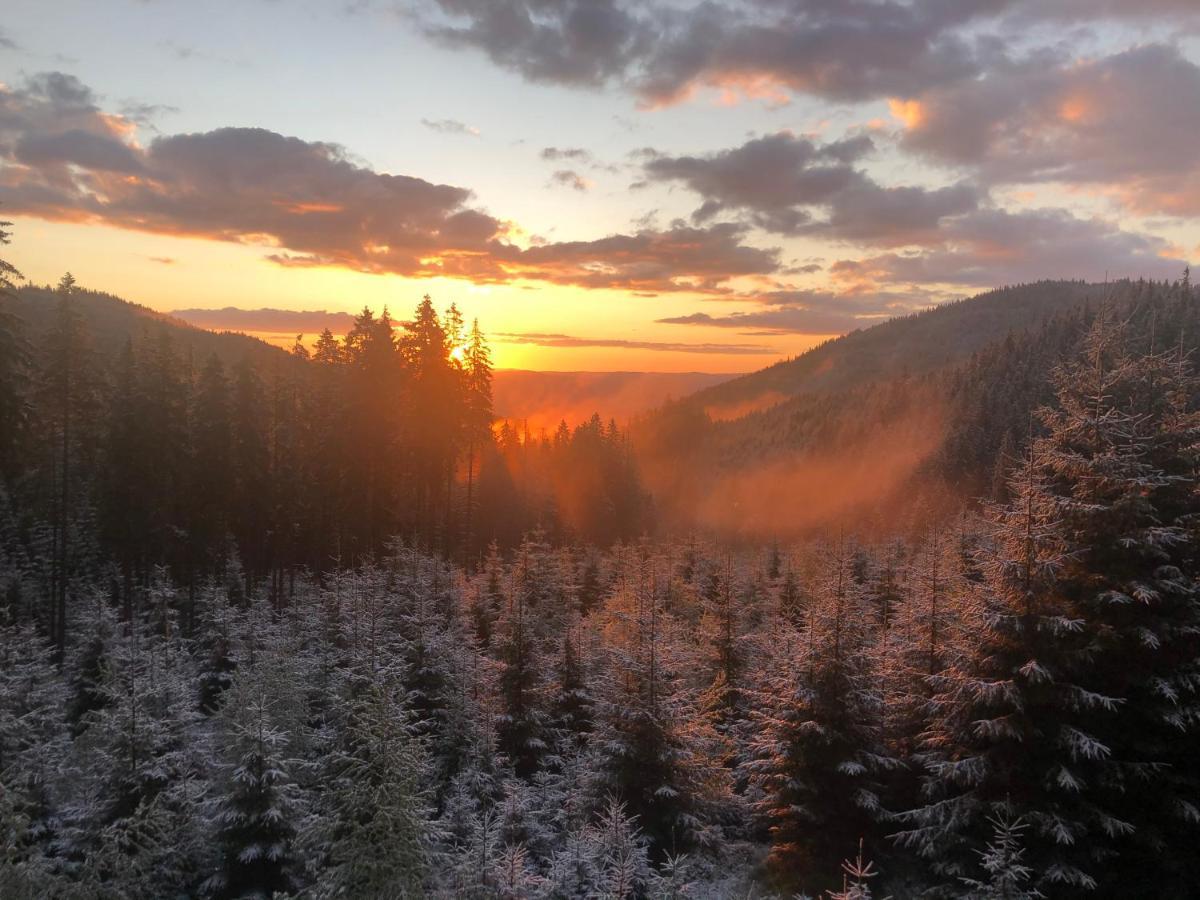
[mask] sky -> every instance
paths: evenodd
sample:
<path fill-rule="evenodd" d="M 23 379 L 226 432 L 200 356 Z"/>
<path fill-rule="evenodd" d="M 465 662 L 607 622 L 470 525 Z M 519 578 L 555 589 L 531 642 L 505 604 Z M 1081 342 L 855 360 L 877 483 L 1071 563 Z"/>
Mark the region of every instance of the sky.
<path fill-rule="evenodd" d="M 53 283 L 68 269 L 81 284 L 162 310 L 258 309 L 258 331 L 287 334 L 297 327 L 295 311 L 329 311 L 335 324 L 365 306 L 403 317 L 425 293 L 481 321 L 500 367 L 556 370 L 741 372 L 757 369 L 847 331 L 1000 285 L 1050 278 L 1176 278 L 1200 252 L 1200 3 L 1195 0 L 658 0 L 239 0 L 232 2 L 6 0 L 0 27 L 0 216 L 15 223 L 7 256 L 33 283 Z"/>

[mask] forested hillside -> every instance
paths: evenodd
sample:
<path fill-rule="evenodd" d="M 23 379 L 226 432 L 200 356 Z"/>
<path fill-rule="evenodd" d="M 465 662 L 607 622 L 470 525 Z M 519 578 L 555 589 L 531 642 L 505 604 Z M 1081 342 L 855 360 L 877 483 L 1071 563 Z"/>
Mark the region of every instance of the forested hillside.
<path fill-rule="evenodd" d="M 1028 327 L 1012 328 L 995 295 L 846 338 L 849 348 L 896 328 L 918 365 L 906 376 L 885 361 L 824 382 L 802 357 L 789 401 L 747 416 L 711 417 L 712 394 L 671 406 L 637 431 L 652 486 L 667 458 L 691 484 L 691 515 L 670 492 L 656 499 L 676 517 L 654 520 L 629 438 L 599 417 L 539 438 L 493 420 L 489 353 L 482 330 L 424 298 L 404 326 L 364 310 L 351 333 L 287 353 L 240 336 L 208 335 L 78 288 L 67 275 L 56 289 L 13 292 L 16 270 L 0 264 L 0 778 L 0 898 L 583 898 L 1186 897 L 1199 880 L 1200 797 L 1200 386 L 1193 354 L 1200 314 L 1191 284 L 1132 284 L 1096 299 L 1082 286 L 1010 296 L 1055 296 Z M 990 322 L 947 348 L 948 322 Z"/>
<path fill-rule="evenodd" d="M 848 526 L 887 535 L 898 522 L 914 525 L 952 513 L 964 502 L 999 496 L 1004 472 L 1040 427 L 1030 414 L 1052 397 L 1050 373 L 1078 345 L 1098 314 L 1123 320 L 1131 347 L 1144 351 L 1179 345 L 1187 354 L 1200 347 L 1200 315 L 1196 292 L 1186 277 L 1180 283 L 1122 282 L 1107 285 L 1049 282 L 1001 290 L 850 334 L 792 360 L 695 394 L 642 419 L 633 429 L 639 458 L 662 520 L 668 525 L 698 525 L 726 536 L 768 540 Z M 755 397 L 767 397 L 764 408 L 756 408 Z"/>

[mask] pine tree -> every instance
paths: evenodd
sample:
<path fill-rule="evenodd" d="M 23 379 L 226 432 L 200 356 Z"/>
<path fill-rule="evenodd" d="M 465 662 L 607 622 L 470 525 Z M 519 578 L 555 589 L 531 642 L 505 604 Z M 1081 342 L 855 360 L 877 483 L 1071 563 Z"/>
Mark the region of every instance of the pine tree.
<path fill-rule="evenodd" d="M 844 857 L 845 849 L 865 837 L 872 846 L 878 836 L 880 780 L 890 765 L 879 734 L 880 700 L 869 657 L 867 600 L 852 574 L 852 557 L 842 541 L 826 553 L 825 574 L 812 602 L 804 630 L 793 634 L 775 658 L 761 706 L 750 759 L 745 766 L 750 779 L 762 793 L 755 811 L 768 830 L 771 842 L 770 864 L 778 879 L 787 885 L 823 888 Z"/>
<path fill-rule="evenodd" d="M 30 359 L 29 349 L 18 318 L 9 308 L 15 297 L 15 282 L 23 277 L 15 267 L 4 259 L 0 259 L 0 481 L 10 483 L 18 474 L 23 461 L 30 409 L 27 396 Z M 12 223 L 0 220 L 0 247 L 10 243 L 11 234 L 7 229 Z"/>
<path fill-rule="evenodd" d="M 605 613 L 612 618 L 609 629 L 620 636 L 602 667 L 604 676 L 597 704 L 597 724 L 591 742 L 596 758 L 590 786 L 595 803 L 614 797 L 636 820 L 657 859 L 715 839 L 710 818 L 711 804 L 719 803 L 728 789 L 728 774 L 715 763 L 717 737 L 695 708 L 695 698 L 687 694 L 677 673 L 671 619 L 662 609 L 662 597 L 654 571 L 655 563 L 644 546 L 628 554 L 617 591 Z"/>
<path fill-rule="evenodd" d="M 219 898 L 270 898 L 277 892 L 292 890 L 295 861 L 295 826 L 289 798 L 289 777 L 280 753 L 286 743 L 286 735 L 271 726 L 268 711 L 261 699 L 249 699 L 239 720 L 232 722 L 232 749 L 237 761 L 229 766 L 229 779 L 225 793 L 218 799 L 214 814 L 215 838 L 220 854 L 219 868 L 206 883 L 206 889 Z"/>
<path fill-rule="evenodd" d="M 971 891 L 963 896 L 968 900 L 1035 900 L 1046 895 L 1027 885 L 1033 878 L 1033 871 L 1022 862 L 1025 852 L 1022 846 L 1022 832 L 1027 828 L 1020 819 L 1013 819 L 1004 815 L 992 816 L 993 838 L 986 848 L 980 853 L 980 865 L 986 880 L 963 877 L 961 883 Z"/>
<path fill-rule="evenodd" d="M 427 880 L 435 834 L 426 801 L 429 767 L 422 751 L 405 724 L 403 710 L 384 686 L 368 685 L 353 702 L 354 709 L 346 726 L 346 743 L 327 760 L 328 808 L 318 828 L 318 840 L 325 856 L 314 893 L 319 897 L 420 897 Z"/>
<path fill-rule="evenodd" d="M 587 673 L 571 635 L 571 629 L 568 629 L 562 640 L 562 647 L 555 675 L 554 691 L 550 711 L 553 726 L 568 744 L 573 744 L 578 748 L 587 738 L 593 728 L 595 699 L 588 687 Z"/>
<path fill-rule="evenodd" d="M 1036 837 L 1030 862 L 1043 883 L 1064 891 L 1094 889 L 1098 864 L 1131 826 L 1100 806 L 1099 788 L 1111 750 L 1097 736 L 1096 727 L 1117 709 L 1119 699 L 1087 689 L 1076 679 L 1086 667 L 1087 638 L 1077 609 L 1063 593 L 1062 573 L 1071 548 L 1065 543 L 1059 511 L 1051 493 L 1041 442 L 1035 442 L 1023 470 L 1010 483 L 1011 503 L 991 512 L 992 537 L 979 556 L 984 580 L 973 655 L 932 678 L 931 721 L 922 743 L 922 757 L 928 771 L 924 792 L 928 803 L 901 816 L 900 842 L 932 861 L 935 872 L 954 879 L 964 876 L 989 837 L 991 816 L 1021 816 Z"/>
<path fill-rule="evenodd" d="M 1086 337 L 1081 355 L 1055 373 L 1056 406 L 1042 415 L 1048 434 L 1038 445 L 1048 474 L 1047 497 L 1058 515 L 1069 556 L 1060 575 L 1063 592 L 1070 597 L 1089 642 L 1078 678 L 1087 691 L 1120 699 L 1118 713 L 1089 723 L 1109 753 L 1105 759 L 1104 802 L 1114 817 L 1133 826 L 1132 846 L 1119 842 L 1120 857 L 1101 880 L 1118 891 L 1146 890 L 1152 883 L 1163 896 L 1185 890 L 1200 874 L 1187 849 L 1200 837 L 1200 781 L 1191 762 L 1200 744 L 1200 599 L 1195 493 L 1200 463 L 1200 385 L 1180 347 L 1157 353 L 1131 353 L 1127 326 L 1113 325 L 1103 313 Z"/>
<path fill-rule="evenodd" d="M 464 549 L 469 555 L 475 547 L 475 493 L 476 465 L 480 445 L 490 442 L 491 436 L 490 430 L 494 416 L 492 406 L 492 365 L 490 353 L 477 319 L 474 319 L 464 355 L 466 399 L 467 485 L 465 502 Z"/>
<path fill-rule="evenodd" d="M 519 777 L 528 778 L 539 768 L 542 757 L 549 748 L 547 718 L 541 681 L 541 664 L 536 635 L 528 606 L 530 596 L 536 597 L 537 589 L 527 590 L 529 575 L 516 591 L 504 628 L 506 632 L 501 650 L 502 668 L 500 679 L 501 710 L 496 723 L 498 749 L 509 759 Z"/>
<path fill-rule="evenodd" d="M 90 382 L 88 346 L 83 324 L 74 302 L 75 279 L 68 272 L 60 281 L 56 291 L 58 302 L 53 326 L 47 338 L 43 359 L 40 390 L 50 468 L 55 503 L 53 512 L 54 542 L 51 572 L 51 604 L 49 620 L 58 660 L 61 664 L 67 638 L 68 595 L 75 567 L 72 558 L 72 538 L 76 523 L 78 499 L 73 492 L 80 482 L 78 467 L 81 444 L 81 433 L 90 417 L 92 393 Z"/>

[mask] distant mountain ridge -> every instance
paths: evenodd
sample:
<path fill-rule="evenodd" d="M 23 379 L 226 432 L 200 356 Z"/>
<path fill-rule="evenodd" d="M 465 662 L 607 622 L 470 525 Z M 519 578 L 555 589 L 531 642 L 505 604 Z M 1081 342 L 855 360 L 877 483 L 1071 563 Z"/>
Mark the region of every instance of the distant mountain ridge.
<path fill-rule="evenodd" d="M 230 306 L 217 309 L 209 308 L 204 309 L 194 308 L 173 310 L 170 315 L 196 326 L 218 331 L 237 331 L 255 334 L 285 335 L 289 336 L 318 334 L 327 328 L 336 336 L 342 336 L 353 328 L 355 316 L 347 312 L 320 310 L 288 310 L 271 308 L 246 309 Z"/>
<path fill-rule="evenodd" d="M 346 313 L 265 309 L 245 310 L 234 307 L 207 310 L 186 309 L 163 313 L 106 293 L 77 289 L 77 306 L 97 350 L 106 355 L 114 354 L 131 338 L 168 336 L 179 348 L 191 350 L 198 364 L 214 353 L 229 367 L 248 355 L 258 360 L 287 358 L 281 346 L 254 334 L 280 334 L 290 340 L 296 333 L 313 334 L 326 327 L 340 335 L 352 328 L 354 317 Z M 572 427 L 598 412 L 605 421 L 612 419 L 623 423 L 668 401 L 720 383 L 734 376 L 704 373 L 591 372 L 547 372 L 497 369 L 494 373 L 494 405 L 497 416 L 527 425 L 531 434 L 553 430 L 563 419 Z M 17 291 L 12 307 L 34 341 L 49 328 L 57 300 L 51 287 L 25 286 Z"/>
<path fill-rule="evenodd" d="M 887 377 L 923 374 L 961 361 L 1011 332 L 1024 330 L 1051 316 L 1122 289 L 1120 284 L 1106 285 L 1072 281 L 1045 281 L 1027 285 L 1002 288 L 894 319 L 829 340 L 799 356 L 697 392 L 687 402 L 716 409 L 751 404 L 762 396 L 773 397 L 777 403 L 799 394 L 833 393 Z"/>
<path fill-rule="evenodd" d="M 109 294 L 76 287 L 76 309 L 86 326 L 90 339 L 96 350 L 104 354 L 116 354 L 128 339 L 167 336 L 181 348 L 190 348 L 199 363 L 213 353 L 227 365 L 234 365 L 248 355 L 258 359 L 283 359 L 286 354 L 281 349 L 255 337 L 235 332 L 217 332 L 193 325 L 172 314 L 163 313 Z M 54 289 L 47 286 L 23 286 L 15 292 L 11 309 L 24 323 L 29 338 L 35 341 L 48 330 L 58 301 Z"/>

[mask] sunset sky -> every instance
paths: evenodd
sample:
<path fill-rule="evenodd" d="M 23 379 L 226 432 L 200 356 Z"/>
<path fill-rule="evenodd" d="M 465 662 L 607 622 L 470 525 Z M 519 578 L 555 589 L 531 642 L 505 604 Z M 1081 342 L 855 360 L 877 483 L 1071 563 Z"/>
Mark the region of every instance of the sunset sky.
<path fill-rule="evenodd" d="M 1195 0 L 761 0 L 741 3 L 592 0 L 447 0 L 420 2 L 245 0 L 226 2 L 6 0 L 0 30 L 0 216 L 15 222 L 8 257 L 34 282 L 53 282 L 69 268 L 80 283 L 162 310 L 228 308 L 355 312 L 365 304 L 404 316 L 425 292 L 482 320 L 500 366 L 565 370 L 750 371 L 857 326 L 1002 284 L 1043 278 L 1176 277 L 1200 252 L 1200 3 Z"/>

